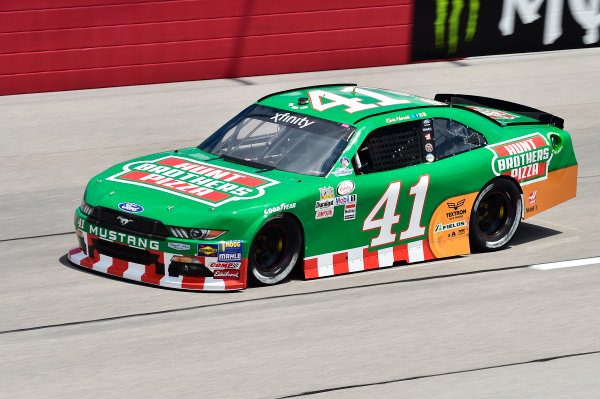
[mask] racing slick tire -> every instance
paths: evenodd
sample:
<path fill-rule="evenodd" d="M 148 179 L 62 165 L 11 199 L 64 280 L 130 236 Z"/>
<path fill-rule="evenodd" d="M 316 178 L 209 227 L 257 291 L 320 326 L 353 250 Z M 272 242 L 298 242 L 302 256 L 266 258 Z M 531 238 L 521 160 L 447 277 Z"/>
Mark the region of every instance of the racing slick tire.
<path fill-rule="evenodd" d="M 473 205 L 470 220 L 470 237 L 471 247 L 481 251 L 491 251 L 498 250 L 506 246 L 514 235 L 521 221 L 522 209 L 522 199 L 521 194 L 516 184 L 507 179 L 497 179 L 487 184 L 479 193 Z"/>
<path fill-rule="evenodd" d="M 301 258 L 301 253 L 303 246 L 303 238 L 301 230 L 298 224 L 293 217 L 283 214 L 277 214 L 266 223 L 258 232 L 253 241 L 250 249 L 248 263 L 249 271 L 248 275 L 251 282 L 260 285 L 271 285 L 279 283 L 287 277 Z"/>

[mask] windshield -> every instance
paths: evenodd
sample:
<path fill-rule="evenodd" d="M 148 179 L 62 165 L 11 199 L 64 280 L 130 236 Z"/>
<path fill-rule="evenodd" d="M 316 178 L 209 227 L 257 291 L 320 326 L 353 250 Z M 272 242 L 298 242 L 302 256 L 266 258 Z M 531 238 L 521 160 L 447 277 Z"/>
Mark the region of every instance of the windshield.
<path fill-rule="evenodd" d="M 354 127 L 306 115 L 259 105 L 252 105 L 230 121 L 197 147 L 202 150 L 235 162 L 245 163 L 251 166 L 277 169 L 307 175 L 323 176 L 327 174 L 340 155 L 355 130 Z"/>

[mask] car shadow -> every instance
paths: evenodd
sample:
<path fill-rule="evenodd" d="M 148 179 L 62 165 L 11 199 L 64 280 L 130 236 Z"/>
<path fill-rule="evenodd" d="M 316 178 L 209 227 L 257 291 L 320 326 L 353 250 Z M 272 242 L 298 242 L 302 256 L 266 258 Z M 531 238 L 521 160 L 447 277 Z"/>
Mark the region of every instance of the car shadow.
<path fill-rule="evenodd" d="M 545 227 L 529 223 L 521 223 L 521 224 L 512 240 L 510 245 L 513 246 L 524 244 L 557 235 L 562 234 L 563 232 Z"/>

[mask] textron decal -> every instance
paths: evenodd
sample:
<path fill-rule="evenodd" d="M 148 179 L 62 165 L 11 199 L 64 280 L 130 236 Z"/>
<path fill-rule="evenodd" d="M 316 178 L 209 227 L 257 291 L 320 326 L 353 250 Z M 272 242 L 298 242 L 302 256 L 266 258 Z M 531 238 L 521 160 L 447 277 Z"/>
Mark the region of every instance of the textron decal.
<path fill-rule="evenodd" d="M 213 206 L 219 206 L 230 201 L 250 199 L 260 197 L 265 194 L 265 188 L 280 183 L 269 178 L 214 165 L 196 160 L 174 156 L 167 156 L 154 160 L 148 160 L 132 162 L 123 166 L 123 170 L 107 179 L 112 181 L 142 186 L 161 191 Z"/>

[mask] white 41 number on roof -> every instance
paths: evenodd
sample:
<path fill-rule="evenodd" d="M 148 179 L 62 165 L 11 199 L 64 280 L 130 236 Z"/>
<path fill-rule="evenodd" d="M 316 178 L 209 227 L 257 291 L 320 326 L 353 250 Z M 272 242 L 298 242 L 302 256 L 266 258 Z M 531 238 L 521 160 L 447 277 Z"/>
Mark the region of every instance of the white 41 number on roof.
<path fill-rule="evenodd" d="M 362 98 L 349 98 L 330 92 L 323 90 L 317 90 L 309 91 L 308 94 L 313 108 L 321 112 L 337 106 L 346 106 L 345 112 L 353 113 L 379 107 L 410 103 L 410 101 L 405 99 L 395 99 L 382 94 L 373 92 L 362 88 L 352 87 L 345 87 L 340 90 L 340 92 L 358 94 L 373 98 L 379 102 L 364 104 Z M 323 99 L 329 100 L 323 104 Z"/>

